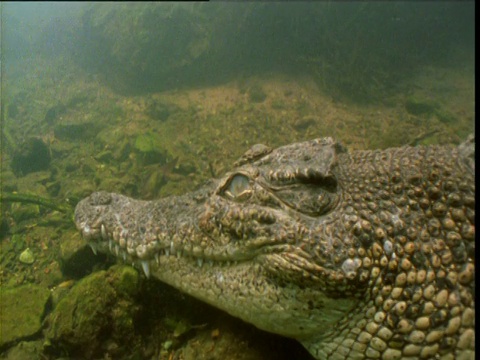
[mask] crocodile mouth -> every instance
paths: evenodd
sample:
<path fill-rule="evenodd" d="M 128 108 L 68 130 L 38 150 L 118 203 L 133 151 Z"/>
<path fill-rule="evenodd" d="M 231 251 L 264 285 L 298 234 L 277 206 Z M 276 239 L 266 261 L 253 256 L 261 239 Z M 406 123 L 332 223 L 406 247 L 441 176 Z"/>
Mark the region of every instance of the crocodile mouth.
<path fill-rule="evenodd" d="M 161 241 L 157 238 L 148 235 L 141 240 L 129 238 L 125 230 L 109 232 L 104 224 L 93 227 L 82 223 L 79 228 L 83 238 L 94 254 L 103 253 L 110 254 L 126 263 L 142 269 L 147 277 L 150 277 L 152 266 L 161 266 L 172 260 L 181 260 L 196 268 L 209 267 L 230 267 L 250 263 L 260 256 L 284 251 L 280 245 L 268 245 L 271 241 L 264 239 L 257 239 L 255 248 L 242 248 L 235 246 L 225 246 L 218 250 L 207 249 L 203 250 L 196 245 L 181 243 L 175 240 Z"/>

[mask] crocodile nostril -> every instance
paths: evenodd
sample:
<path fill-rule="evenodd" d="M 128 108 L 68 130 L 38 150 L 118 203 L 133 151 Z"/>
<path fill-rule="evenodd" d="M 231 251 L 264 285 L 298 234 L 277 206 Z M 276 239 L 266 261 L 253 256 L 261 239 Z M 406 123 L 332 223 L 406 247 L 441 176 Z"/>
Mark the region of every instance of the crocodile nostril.
<path fill-rule="evenodd" d="M 92 194 L 89 198 L 89 205 L 94 206 L 104 205 L 108 205 L 111 203 L 112 199 L 111 194 L 104 191 L 100 191 Z"/>

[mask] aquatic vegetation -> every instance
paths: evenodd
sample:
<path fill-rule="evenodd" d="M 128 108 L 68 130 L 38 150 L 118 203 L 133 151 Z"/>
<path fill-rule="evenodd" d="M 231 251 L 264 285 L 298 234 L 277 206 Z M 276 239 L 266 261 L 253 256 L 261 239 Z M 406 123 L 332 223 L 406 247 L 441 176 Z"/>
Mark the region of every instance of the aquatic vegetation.
<path fill-rule="evenodd" d="M 260 84 L 254 84 L 253 86 L 248 89 L 248 96 L 250 101 L 256 103 L 260 103 L 264 101 L 267 97 L 267 95 L 263 89 Z"/>
<path fill-rule="evenodd" d="M 3 192 L 1 198 L 2 202 L 4 203 L 16 202 L 26 204 L 34 204 L 59 211 L 63 213 L 71 213 L 73 208 L 72 205 L 67 203 L 58 201 L 51 199 L 42 197 L 38 195 L 27 194 L 13 193 L 7 193 Z"/>
<path fill-rule="evenodd" d="M 413 115 L 433 115 L 436 111 L 439 106 L 438 104 L 430 100 L 426 99 L 422 99 L 414 96 L 411 96 L 407 98 L 405 105 L 407 112 Z"/>
<path fill-rule="evenodd" d="M 135 140 L 134 147 L 137 150 L 142 153 L 152 153 L 159 152 L 159 145 L 160 141 L 159 136 L 155 134 L 150 132 L 140 135 L 138 135 Z"/>
<path fill-rule="evenodd" d="M 179 107 L 172 103 L 153 99 L 147 100 L 146 109 L 146 114 L 153 119 L 160 121 L 165 121 L 173 114 L 180 111 Z"/>
<path fill-rule="evenodd" d="M 57 119 L 67 111 L 67 107 L 62 104 L 58 104 L 53 106 L 48 109 L 45 115 L 44 122 L 48 124 L 54 123 Z"/>

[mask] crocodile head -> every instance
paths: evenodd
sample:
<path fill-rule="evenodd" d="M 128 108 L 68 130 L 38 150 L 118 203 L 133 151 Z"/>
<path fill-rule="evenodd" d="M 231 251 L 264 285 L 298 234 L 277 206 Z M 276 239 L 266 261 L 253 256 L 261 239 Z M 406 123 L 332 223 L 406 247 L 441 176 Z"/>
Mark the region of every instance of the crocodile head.
<path fill-rule="evenodd" d="M 329 137 L 285 146 L 273 150 L 263 146 L 255 146 L 234 164 L 234 169 L 218 180 L 212 180 L 198 190 L 186 195 L 169 197 L 154 201 L 139 201 L 115 193 L 97 192 L 78 203 L 75 214 L 76 225 L 94 251 L 110 252 L 122 259 L 143 269 L 147 276 L 153 276 L 193 296 L 205 301 L 265 330 L 298 339 L 320 360 L 338 352 L 359 358 L 377 355 L 398 359 L 406 345 L 416 346 L 418 340 L 408 338 L 412 331 L 424 332 L 418 349 L 406 348 L 415 356 L 422 352 L 436 354 L 451 320 L 473 309 L 474 191 L 473 171 L 457 148 L 403 148 L 384 151 L 347 153 L 341 145 Z M 464 333 L 471 328 L 467 322 L 449 335 L 445 350 L 454 352 Z M 426 292 L 441 296 L 431 310 Z M 436 337 L 424 346 L 425 336 Z M 456 313 L 449 312 L 456 305 Z"/>

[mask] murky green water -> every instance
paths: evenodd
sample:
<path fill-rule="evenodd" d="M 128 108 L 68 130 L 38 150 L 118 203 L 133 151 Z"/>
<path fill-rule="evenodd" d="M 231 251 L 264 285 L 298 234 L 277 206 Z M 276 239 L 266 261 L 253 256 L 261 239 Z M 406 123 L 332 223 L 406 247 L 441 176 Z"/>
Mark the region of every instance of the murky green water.
<path fill-rule="evenodd" d="M 236 159 L 253 144 L 262 143 L 274 146 L 331 135 L 353 150 L 424 144 L 459 144 L 474 128 L 474 25 L 473 2 L 379 3 L 375 2 L 307 3 L 148 3 L 132 4 L 2 3 L 1 182 L 2 187 L 0 276 L 2 289 L 31 284 L 52 290 L 53 299 L 45 313 L 49 313 L 67 293 L 72 285 L 94 269 L 108 267 L 86 253 L 72 221 L 72 210 L 79 200 L 97 189 L 117 192 L 145 200 L 184 193 L 229 170 Z M 176 359 L 182 351 L 193 359 L 211 348 L 215 358 L 220 359 L 230 345 L 230 359 L 264 359 L 272 350 L 269 344 L 284 340 L 261 333 L 260 343 L 247 335 L 251 329 L 217 312 L 162 285 L 147 283 L 133 293 L 151 297 L 159 291 L 173 302 L 156 311 L 149 302 L 124 296 L 126 319 L 110 315 L 115 321 L 147 321 L 144 330 L 123 323 L 113 340 L 106 337 L 93 351 L 101 358 L 132 358 L 122 347 L 122 330 L 137 328 L 131 351 L 142 358 Z M 44 353 L 47 359 L 83 353 L 78 343 L 65 350 L 46 343 L 38 325 L 45 314 L 37 311 L 37 329 L 1 344 L 2 352 Z M 276 356 L 307 356 L 299 346 L 289 343 L 275 352 Z M 200 326 L 207 320 L 184 309 L 190 305 L 216 318 L 213 328 Z M 188 323 L 186 335 L 174 336 L 175 330 L 181 321 Z M 34 263 L 22 262 L 20 256 L 28 248 Z M 14 343 L 23 340 L 29 343 L 22 349 Z M 157 322 L 144 319 L 148 310 Z"/>

